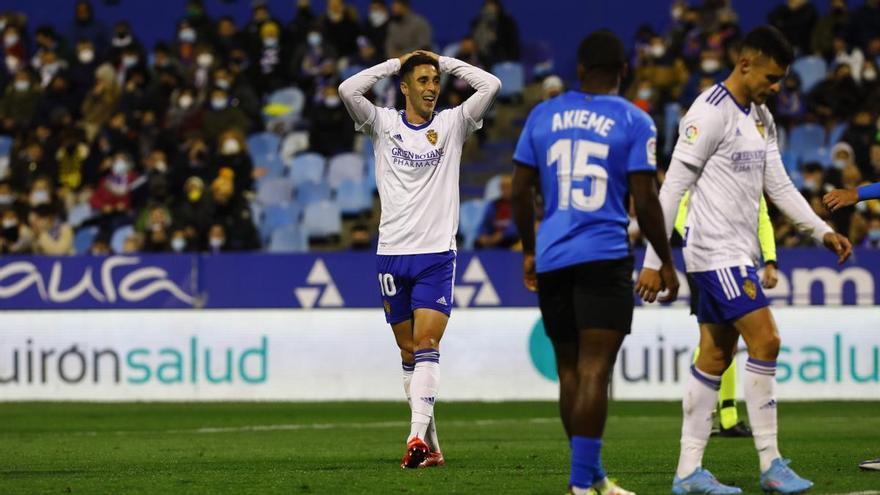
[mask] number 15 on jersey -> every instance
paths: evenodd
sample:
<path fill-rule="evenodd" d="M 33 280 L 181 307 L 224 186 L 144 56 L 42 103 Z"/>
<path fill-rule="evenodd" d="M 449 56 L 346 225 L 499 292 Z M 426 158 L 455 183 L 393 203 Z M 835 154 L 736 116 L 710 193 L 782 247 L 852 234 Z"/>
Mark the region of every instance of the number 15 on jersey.
<path fill-rule="evenodd" d="M 591 163 L 591 159 L 605 160 L 609 152 L 609 146 L 605 144 L 584 140 L 559 139 L 548 149 L 547 166 L 557 163 L 558 188 L 559 192 L 558 205 L 558 210 L 568 210 L 570 206 L 579 211 L 591 212 L 602 208 L 606 200 L 608 174 L 605 168 L 595 163 Z M 582 187 L 573 187 L 573 182 L 586 180 L 590 178 L 590 190 L 588 195 Z"/>

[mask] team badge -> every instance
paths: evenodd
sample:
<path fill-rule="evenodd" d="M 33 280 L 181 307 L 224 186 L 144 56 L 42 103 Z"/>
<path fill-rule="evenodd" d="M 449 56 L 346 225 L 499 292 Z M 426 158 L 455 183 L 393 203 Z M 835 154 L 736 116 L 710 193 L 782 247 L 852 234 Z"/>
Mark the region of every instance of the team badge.
<path fill-rule="evenodd" d="M 765 127 L 763 123 L 759 120 L 756 119 L 756 127 L 758 131 L 761 135 L 763 137 L 765 137 Z"/>
<path fill-rule="evenodd" d="M 757 290 L 756 286 L 752 280 L 746 279 L 743 284 L 743 289 L 748 297 L 753 300 L 755 299 L 757 294 Z"/>
<path fill-rule="evenodd" d="M 688 125 L 685 129 L 684 136 L 686 141 L 691 144 L 695 142 L 697 138 L 699 133 L 698 128 L 694 125 Z"/>
<path fill-rule="evenodd" d="M 427 131 L 426 136 L 427 140 L 429 141 L 431 145 L 436 145 L 438 138 L 438 136 L 435 130 L 431 129 Z"/>
<path fill-rule="evenodd" d="M 387 301 L 383 301 L 384 310 L 386 314 L 390 314 L 391 310 L 391 308 L 390 303 L 386 300 Z"/>

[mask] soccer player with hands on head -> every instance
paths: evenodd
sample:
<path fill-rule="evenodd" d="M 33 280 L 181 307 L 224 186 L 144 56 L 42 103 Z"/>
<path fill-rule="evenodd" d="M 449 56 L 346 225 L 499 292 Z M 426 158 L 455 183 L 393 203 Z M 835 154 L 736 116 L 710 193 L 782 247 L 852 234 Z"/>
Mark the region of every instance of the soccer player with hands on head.
<path fill-rule="evenodd" d="M 402 360 L 404 390 L 411 407 L 411 428 L 402 462 L 404 469 L 444 465 L 435 426 L 434 407 L 439 388 L 439 346 L 452 308 L 459 207 L 459 169 L 464 139 L 482 126 L 482 120 L 502 85 L 495 76 L 459 60 L 420 50 L 386 61 L 355 74 L 340 85 L 339 94 L 358 130 L 373 139 L 377 186 L 381 203 L 377 265 L 379 287 L 387 321 L 391 326 Z M 459 106 L 436 113 L 435 108 L 439 94 L 441 71 L 469 82 L 476 92 Z M 375 106 L 364 95 L 379 80 L 396 74 L 400 75 L 400 89 L 405 97 L 405 111 Z"/>

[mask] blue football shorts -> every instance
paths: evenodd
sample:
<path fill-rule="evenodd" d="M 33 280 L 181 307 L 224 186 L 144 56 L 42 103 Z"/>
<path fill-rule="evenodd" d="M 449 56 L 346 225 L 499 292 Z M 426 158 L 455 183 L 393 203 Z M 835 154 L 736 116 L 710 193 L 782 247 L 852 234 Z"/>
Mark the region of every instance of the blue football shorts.
<path fill-rule="evenodd" d="M 768 306 L 769 302 L 763 292 L 755 267 L 738 266 L 703 272 L 691 272 L 696 288 L 695 296 L 697 297 L 696 312 L 697 318 L 700 323 L 732 323 L 752 311 Z"/>
<path fill-rule="evenodd" d="M 449 316 L 452 308 L 456 258 L 456 252 L 452 250 L 441 253 L 406 255 L 377 255 L 377 269 L 386 321 L 392 325 L 412 318 L 415 309 L 426 308 L 441 312 Z"/>

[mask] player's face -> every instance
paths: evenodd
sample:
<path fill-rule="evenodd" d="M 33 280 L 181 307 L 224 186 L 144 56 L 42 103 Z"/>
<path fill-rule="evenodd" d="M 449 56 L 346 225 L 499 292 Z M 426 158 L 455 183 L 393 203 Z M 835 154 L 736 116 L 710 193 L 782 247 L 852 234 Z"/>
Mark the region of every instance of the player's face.
<path fill-rule="evenodd" d="M 423 117 L 428 118 L 434 110 L 440 90 L 440 76 L 436 68 L 432 65 L 424 64 L 415 67 L 406 79 L 401 85 L 402 92 L 407 97 L 407 101 L 414 111 Z"/>
<path fill-rule="evenodd" d="M 776 94 L 780 91 L 782 82 L 788 72 L 788 67 L 781 67 L 777 62 L 766 56 L 759 55 L 753 58 L 744 79 L 753 102 L 759 105 L 765 103 L 770 96 Z"/>

